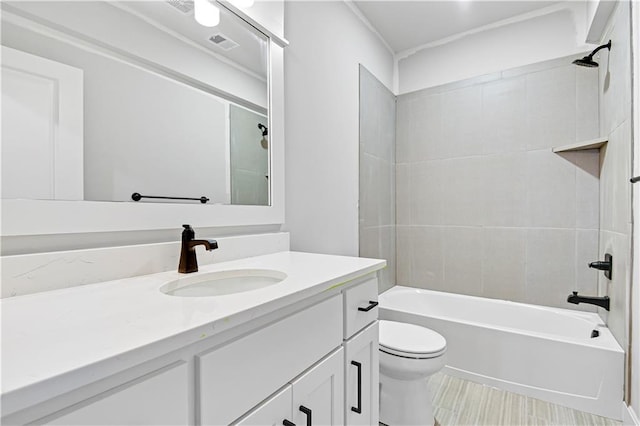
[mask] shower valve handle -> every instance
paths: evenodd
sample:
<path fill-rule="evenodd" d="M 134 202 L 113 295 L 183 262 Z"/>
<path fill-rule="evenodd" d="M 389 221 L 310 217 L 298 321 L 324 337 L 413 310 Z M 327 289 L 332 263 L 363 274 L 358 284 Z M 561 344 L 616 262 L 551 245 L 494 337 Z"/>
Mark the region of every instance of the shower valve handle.
<path fill-rule="evenodd" d="M 595 261 L 588 264 L 589 267 L 603 271 L 606 278 L 610 280 L 612 279 L 612 254 L 606 253 L 604 261 Z"/>

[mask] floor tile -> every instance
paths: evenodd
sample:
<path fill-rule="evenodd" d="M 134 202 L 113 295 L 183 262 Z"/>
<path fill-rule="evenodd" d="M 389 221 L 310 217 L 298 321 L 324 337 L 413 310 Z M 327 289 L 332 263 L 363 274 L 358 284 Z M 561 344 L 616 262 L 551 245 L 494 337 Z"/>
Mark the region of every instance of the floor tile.
<path fill-rule="evenodd" d="M 431 377 L 429 385 L 432 395 L 435 419 L 440 426 L 456 426 L 461 425 L 514 426 L 518 425 L 537 426 L 621 426 L 620 422 L 547 402 L 462 379 L 442 373 L 439 373 Z"/>

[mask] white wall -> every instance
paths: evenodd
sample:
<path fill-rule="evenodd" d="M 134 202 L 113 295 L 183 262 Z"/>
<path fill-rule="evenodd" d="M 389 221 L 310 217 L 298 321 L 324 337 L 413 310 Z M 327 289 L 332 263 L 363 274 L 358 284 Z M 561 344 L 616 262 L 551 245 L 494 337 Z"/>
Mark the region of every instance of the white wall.
<path fill-rule="evenodd" d="M 393 56 L 343 2 L 315 2 L 286 2 L 285 7 L 285 36 L 290 42 L 285 58 L 286 209 L 285 226 L 291 234 L 291 246 L 293 250 L 358 256 L 358 186 L 359 130 L 358 76 L 360 63 L 389 88 L 393 83 Z"/>
<path fill-rule="evenodd" d="M 414 53 L 409 52 L 398 55 L 399 94 L 401 94 L 512 68 L 570 55 L 593 49 L 584 43 L 586 35 L 586 2 L 566 2 L 560 5 L 542 10 L 547 14 L 540 12 L 524 15 L 532 18 L 520 22 L 504 21 L 502 26 L 495 25 L 460 37 L 434 43 Z"/>

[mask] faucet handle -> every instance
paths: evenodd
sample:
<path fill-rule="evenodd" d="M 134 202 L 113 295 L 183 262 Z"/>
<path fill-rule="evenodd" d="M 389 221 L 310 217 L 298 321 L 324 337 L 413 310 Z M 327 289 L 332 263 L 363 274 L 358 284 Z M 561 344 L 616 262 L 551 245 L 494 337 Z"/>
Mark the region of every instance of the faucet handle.
<path fill-rule="evenodd" d="M 185 241 L 190 241 L 194 239 L 195 237 L 195 232 L 192 227 L 188 224 L 184 224 L 182 225 L 184 229 L 182 233 L 182 240 Z"/>
<path fill-rule="evenodd" d="M 574 296 L 577 296 L 578 295 L 578 291 L 574 291 L 572 292 Z"/>

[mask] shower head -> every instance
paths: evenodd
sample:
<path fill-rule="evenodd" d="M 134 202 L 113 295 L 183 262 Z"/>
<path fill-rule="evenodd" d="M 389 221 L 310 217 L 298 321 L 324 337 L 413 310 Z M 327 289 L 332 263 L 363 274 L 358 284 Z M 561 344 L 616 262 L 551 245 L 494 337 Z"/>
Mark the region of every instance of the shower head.
<path fill-rule="evenodd" d="M 258 125 L 259 130 L 263 131 L 262 132 L 262 138 L 260 142 L 262 147 L 265 149 L 269 148 L 268 147 L 268 142 L 267 138 L 268 132 L 268 128 L 260 122 Z"/>
<path fill-rule="evenodd" d="M 599 66 L 599 64 L 593 60 L 593 56 L 600 50 L 604 48 L 611 49 L 611 39 L 607 44 L 599 46 L 595 49 L 587 56 L 580 59 L 574 60 L 572 63 L 576 65 L 586 67 L 595 68 Z"/>
<path fill-rule="evenodd" d="M 599 65 L 598 63 L 592 60 L 591 56 L 586 56 L 581 59 L 577 59 L 572 62 L 572 63 L 576 65 L 585 67 L 594 68 L 598 67 Z"/>

